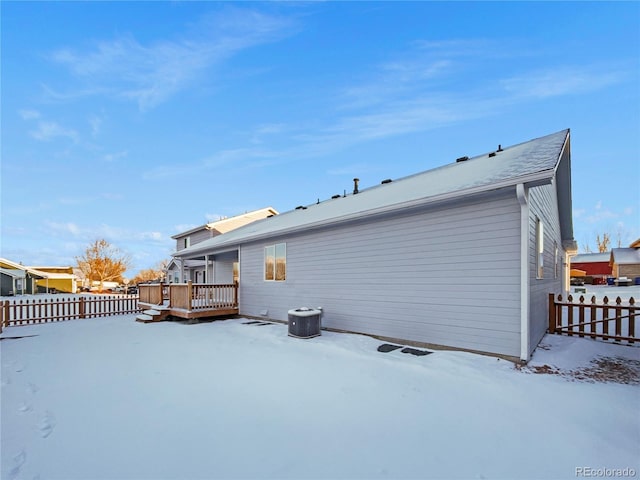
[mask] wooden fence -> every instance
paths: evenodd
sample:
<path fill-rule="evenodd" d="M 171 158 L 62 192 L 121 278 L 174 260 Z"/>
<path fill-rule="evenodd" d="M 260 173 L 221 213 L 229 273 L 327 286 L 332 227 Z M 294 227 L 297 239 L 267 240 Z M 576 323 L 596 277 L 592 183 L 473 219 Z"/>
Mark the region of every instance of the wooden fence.
<path fill-rule="evenodd" d="M 121 296 L 81 296 L 64 298 L 60 297 L 40 299 L 6 300 L 0 303 L 0 327 L 56 322 L 77 319 L 100 317 L 136 313 L 140 312 L 137 295 L 125 295 Z"/>
<path fill-rule="evenodd" d="M 549 333 L 565 334 L 573 336 L 597 338 L 609 341 L 634 343 L 640 340 L 635 324 L 636 318 L 640 317 L 640 306 L 636 305 L 634 298 L 624 301 L 618 296 L 613 304 L 606 296 L 599 303 L 594 296 L 586 303 L 584 296 L 580 296 L 576 302 L 570 294 L 564 302 L 562 295 L 549 294 Z"/>

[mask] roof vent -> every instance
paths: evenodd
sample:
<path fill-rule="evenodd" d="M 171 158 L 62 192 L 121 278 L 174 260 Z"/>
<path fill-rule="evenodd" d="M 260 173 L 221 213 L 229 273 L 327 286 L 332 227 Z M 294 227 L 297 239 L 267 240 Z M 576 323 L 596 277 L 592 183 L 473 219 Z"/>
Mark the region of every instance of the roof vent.
<path fill-rule="evenodd" d="M 463 162 L 469 160 L 469 157 L 467 156 L 462 156 L 464 157 L 460 157 L 456 159 L 457 164 L 458 163 Z"/>
<path fill-rule="evenodd" d="M 301 205 L 299 206 L 298 206 L 294 209 L 299 210 L 303 210 L 307 208 L 307 207 Z"/>
<path fill-rule="evenodd" d="M 353 179 L 354 185 L 353 193 L 354 195 L 359 193 L 358 185 L 359 181 L 359 178 L 355 178 Z"/>
<path fill-rule="evenodd" d="M 381 184 L 387 184 L 392 182 L 392 179 L 386 179 L 382 181 Z"/>
<path fill-rule="evenodd" d="M 339 198 L 342 196 L 339 194 L 335 194 L 337 195 L 334 195 L 330 198 L 335 199 Z"/>
<path fill-rule="evenodd" d="M 503 150 L 501 146 L 501 144 L 499 144 L 497 151 L 498 152 L 502 152 Z"/>
<path fill-rule="evenodd" d="M 488 154 L 488 157 L 494 157 L 496 156 L 496 152 L 492 152 Z"/>

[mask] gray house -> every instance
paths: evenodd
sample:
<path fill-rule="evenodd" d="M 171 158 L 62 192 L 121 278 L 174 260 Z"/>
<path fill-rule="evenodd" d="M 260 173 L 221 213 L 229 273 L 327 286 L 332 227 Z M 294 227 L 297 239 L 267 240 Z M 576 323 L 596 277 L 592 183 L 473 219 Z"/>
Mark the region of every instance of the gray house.
<path fill-rule="evenodd" d="M 568 252 L 575 252 L 571 211 L 570 130 L 563 131 L 471 158 L 462 157 L 444 166 L 359 191 L 356 183 L 354 192 L 261 220 L 176 252 L 173 256 L 181 260 L 214 259 L 220 270 L 232 271 L 234 262 L 239 262 L 239 314 L 286 321 L 288 309 L 301 306 L 320 306 L 324 308 L 323 327 L 342 331 L 359 332 L 397 341 L 446 346 L 508 356 L 527 360 L 547 329 L 547 294 L 568 289 Z"/>
<path fill-rule="evenodd" d="M 270 207 L 248 212 L 232 217 L 223 218 L 188 230 L 170 237 L 176 241 L 176 248 L 177 252 L 255 221 L 277 215 L 278 211 Z M 204 283 L 213 280 L 219 283 L 232 283 L 237 276 L 237 272 L 229 278 L 221 278 L 228 273 L 224 270 L 216 275 L 216 264 L 206 258 L 180 261 L 176 255 L 168 264 L 166 274 L 168 283 L 177 283 L 190 280 L 197 283 Z"/>

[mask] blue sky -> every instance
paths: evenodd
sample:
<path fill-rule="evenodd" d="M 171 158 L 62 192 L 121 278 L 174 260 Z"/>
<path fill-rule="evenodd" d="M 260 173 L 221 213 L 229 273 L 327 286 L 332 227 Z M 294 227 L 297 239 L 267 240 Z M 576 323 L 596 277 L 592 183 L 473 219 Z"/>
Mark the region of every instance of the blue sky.
<path fill-rule="evenodd" d="M 352 177 L 360 177 L 360 189 L 445 164 L 463 155 L 472 156 L 568 128 L 572 130 L 574 233 L 579 245 L 594 248 L 597 233 L 608 232 L 625 246 L 640 235 L 640 3 L 332 2 L 215 3 L 211 2 L 6 2 L 1 2 L 1 123 L 1 256 L 30 265 L 71 265 L 91 241 L 103 237 L 133 257 L 131 275 L 168 257 L 175 247 L 169 236 L 208 221 L 268 206 L 284 211 L 352 189 Z"/>

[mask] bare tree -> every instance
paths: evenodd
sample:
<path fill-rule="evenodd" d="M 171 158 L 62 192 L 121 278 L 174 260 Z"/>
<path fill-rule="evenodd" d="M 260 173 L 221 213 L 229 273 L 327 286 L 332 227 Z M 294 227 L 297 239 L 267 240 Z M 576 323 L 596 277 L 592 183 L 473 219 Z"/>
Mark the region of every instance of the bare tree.
<path fill-rule="evenodd" d="M 610 248 L 611 239 L 610 238 L 610 234 L 606 233 L 603 233 L 602 237 L 598 234 L 596 238 L 597 248 L 598 246 L 598 252 L 603 253 L 608 252 Z"/>
<path fill-rule="evenodd" d="M 99 239 L 88 246 L 82 256 L 76 257 L 79 269 L 83 272 L 85 276 L 91 283 L 95 281 L 100 282 L 100 291 L 103 291 L 105 281 L 111 281 L 122 282 L 122 275 L 131 265 L 131 261 L 129 256 L 123 253 L 116 247 L 112 245 L 104 239 Z"/>
<path fill-rule="evenodd" d="M 147 269 L 142 270 L 136 274 L 136 276 L 130 282 L 136 284 L 139 283 L 153 281 L 160 281 L 164 278 L 168 264 L 168 260 L 163 260 L 154 267 Z"/>

